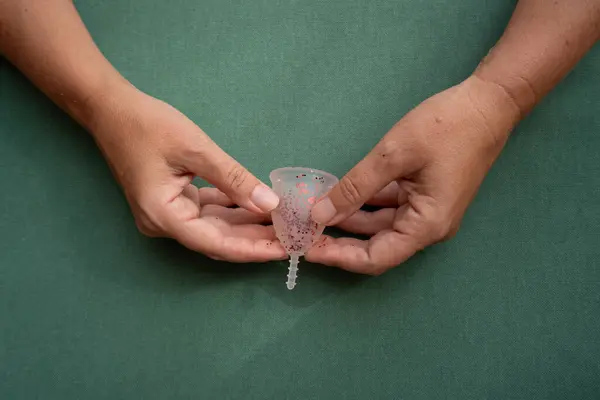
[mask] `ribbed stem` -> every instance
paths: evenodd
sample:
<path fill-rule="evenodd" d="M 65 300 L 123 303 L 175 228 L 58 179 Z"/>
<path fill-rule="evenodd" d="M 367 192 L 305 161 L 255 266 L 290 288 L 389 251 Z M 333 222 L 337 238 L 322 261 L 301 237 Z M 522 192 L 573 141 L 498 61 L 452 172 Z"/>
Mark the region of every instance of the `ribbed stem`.
<path fill-rule="evenodd" d="M 290 260 L 289 272 L 287 276 L 288 280 L 287 281 L 287 287 L 290 291 L 291 290 L 295 287 L 296 283 L 297 273 L 298 269 L 299 257 L 298 255 L 291 255 Z"/>

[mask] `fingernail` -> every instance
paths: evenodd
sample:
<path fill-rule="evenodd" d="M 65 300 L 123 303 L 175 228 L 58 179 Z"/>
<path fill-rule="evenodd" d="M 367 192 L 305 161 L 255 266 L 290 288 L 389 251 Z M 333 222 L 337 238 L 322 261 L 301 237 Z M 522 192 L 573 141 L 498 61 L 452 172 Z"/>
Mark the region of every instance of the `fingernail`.
<path fill-rule="evenodd" d="M 270 212 L 278 206 L 279 202 L 279 198 L 271 189 L 264 185 L 261 184 L 256 186 L 251 195 L 250 200 L 260 209 L 265 212 Z"/>
<path fill-rule="evenodd" d="M 311 214 L 314 221 L 320 224 L 326 224 L 332 220 L 335 216 L 337 212 L 331 200 L 327 197 L 326 197 L 315 205 L 312 210 Z"/>

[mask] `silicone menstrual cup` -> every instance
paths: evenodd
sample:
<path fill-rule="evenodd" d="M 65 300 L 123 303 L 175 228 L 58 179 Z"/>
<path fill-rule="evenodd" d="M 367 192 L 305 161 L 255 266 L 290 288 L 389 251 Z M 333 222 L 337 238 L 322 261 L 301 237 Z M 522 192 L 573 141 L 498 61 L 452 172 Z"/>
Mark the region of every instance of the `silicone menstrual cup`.
<path fill-rule="evenodd" d="M 273 170 L 270 175 L 273 190 L 277 193 L 280 198 L 279 206 L 272 213 L 273 224 L 278 238 L 290 257 L 290 263 L 287 286 L 290 290 L 295 288 L 299 258 L 307 252 L 323 232 L 324 226 L 318 224 L 311 219 L 311 210 L 314 204 L 323 196 L 329 192 L 338 181 L 336 177 L 326 172 L 307 168 L 288 167 Z"/>

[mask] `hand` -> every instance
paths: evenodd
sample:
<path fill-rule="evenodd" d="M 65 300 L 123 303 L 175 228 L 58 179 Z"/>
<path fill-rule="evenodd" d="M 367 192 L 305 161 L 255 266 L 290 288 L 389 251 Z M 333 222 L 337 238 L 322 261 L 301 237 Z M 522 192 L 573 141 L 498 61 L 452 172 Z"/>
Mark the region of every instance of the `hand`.
<path fill-rule="evenodd" d="M 501 87 L 472 76 L 463 82 L 428 99 L 411 111 L 390 130 L 368 155 L 349 172 L 330 193 L 313 208 L 312 215 L 317 222 L 340 227 L 351 232 L 373 236 L 367 241 L 350 238 L 325 238 L 308 252 L 306 258 L 310 261 L 336 266 L 352 271 L 377 275 L 405 261 L 415 253 L 429 245 L 449 238 L 457 232 L 462 217 L 490 167 L 499 154 L 519 116 L 519 110 L 512 99 Z M 389 207 L 372 213 L 357 210 L 370 199 L 371 204 Z"/>
<path fill-rule="evenodd" d="M 260 262 L 286 258 L 285 251 L 276 239 L 272 226 L 259 225 L 269 219 L 267 213 L 277 206 L 279 199 L 272 191 L 222 150 L 195 124 L 174 108 L 131 87 L 127 87 L 103 98 L 95 109 L 93 120 L 89 127 L 123 189 L 133 212 L 138 229 L 148 236 L 174 238 L 187 247 L 213 258 L 236 262 Z M 220 191 L 206 188 L 199 189 L 191 183 L 194 176 L 198 176 L 215 185 Z M 234 202 L 244 208 L 228 209 Z"/>

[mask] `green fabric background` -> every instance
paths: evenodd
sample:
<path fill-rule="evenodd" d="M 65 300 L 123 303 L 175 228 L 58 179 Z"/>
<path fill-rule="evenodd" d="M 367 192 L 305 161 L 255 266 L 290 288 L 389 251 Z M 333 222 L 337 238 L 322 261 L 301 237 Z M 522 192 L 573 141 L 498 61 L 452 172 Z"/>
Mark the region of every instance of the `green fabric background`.
<path fill-rule="evenodd" d="M 90 137 L 4 60 L 0 60 L 0 382 L 0 399 L 501 399 L 600 399 L 600 48 L 596 47 L 518 128 L 466 216 L 461 231 L 453 241 L 431 248 L 382 277 L 368 278 L 317 265 L 301 264 L 298 287 L 290 293 L 285 286 L 286 264 L 232 265 L 211 261 L 167 240 L 150 240 L 138 234 L 124 198 Z M 265 181 L 271 168 L 301 164 L 343 175 L 402 115 L 427 97 L 465 78 L 500 36 L 516 1 L 316 0 L 207 0 L 203 1 L 91 0 L 76 3 L 101 50 L 127 78 L 140 88 L 178 107 L 251 171 Z"/>

